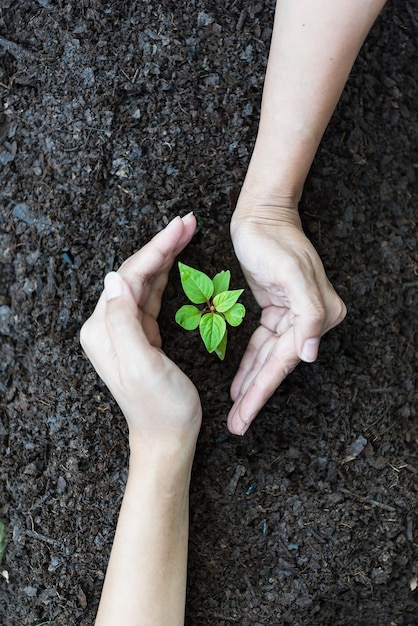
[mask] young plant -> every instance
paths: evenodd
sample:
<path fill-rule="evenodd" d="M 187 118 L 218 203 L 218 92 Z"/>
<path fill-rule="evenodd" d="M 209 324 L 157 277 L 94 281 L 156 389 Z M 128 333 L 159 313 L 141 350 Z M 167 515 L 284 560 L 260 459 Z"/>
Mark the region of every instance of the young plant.
<path fill-rule="evenodd" d="M 234 327 L 239 326 L 245 315 L 245 309 L 243 305 L 237 302 L 244 290 L 229 290 L 230 278 L 230 271 L 220 271 L 212 280 L 204 273 L 179 262 L 178 264 L 182 286 L 186 295 L 193 304 L 183 306 L 176 312 L 175 321 L 186 330 L 194 330 L 199 327 L 201 337 L 209 354 L 214 352 L 222 361 L 225 357 L 227 342 L 227 323 Z M 204 305 L 202 309 L 194 305 Z"/>

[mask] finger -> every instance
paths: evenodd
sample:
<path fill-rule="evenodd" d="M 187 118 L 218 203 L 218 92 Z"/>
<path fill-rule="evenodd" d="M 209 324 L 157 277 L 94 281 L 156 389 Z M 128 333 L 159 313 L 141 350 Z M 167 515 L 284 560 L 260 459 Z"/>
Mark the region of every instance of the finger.
<path fill-rule="evenodd" d="M 294 328 L 296 349 L 300 359 L 307 362 L 314 362 L 317 357 L 321 337 L 329 330 L 343 320 L 345 316 L 345 305 L 336 293 L 326 275 L 321 259 L 313 247 L 309 246 L 305 263 L 290 266 L 284 274 L 286 278 L 284 284 L 290 308 L 294 315 Z"/>
<path fill-rule="evenodd" d="M 289 278 L 285 283 L 285 290 L 292 315 L 292 322 L 294 329 L 294 336 L 297 353 L 301 359 L 310 362 L 316 361 L 320 339 L 323 333 L 326 319 L 326 309 L 318 279 L 312 266 L 309 271 L 298 266 L 294 271 L 287 274 Z"/>
<path fill-rule="evenodd" d="M 196 220 L 192 213 L 184 218 L 177 217 L 169 223 L 167 227 L 161 231 L 146 245 L 122 264 L 119 271 L 130 287 L 136 301 L 140 306 L 144 305 L 143 298 L 147 299 L 148 295 L 145 288 L 150 279 L 156 280 L 157 276 L 161 279 L 158 286 L 160 297 L 168 277 L 168 273 L 177 254 L 188 244 L 192 237 L 196 226 Z"/>
<path fill-rule="evenodd" d="M 259 326 L 251 337 L 245 352 L 231 386 L 230 394 L 233 401 L 235 401 L 241 393 L 244 381 L 248 378 L 249 374 L 254 371 L 255 363 L 261 347 L 269 337 L 271 337 L 271 332 L 263 326 Z"/>
<path fill-rule="evenodd" d="M 160 274 L 155 275 L 152 286 L 153 292 L 155 283 L 155 294 L 149 294 L 152 289 L 145 289 L 146 284 L 151 288 L 151 275 L 141 278 L 140 268 L 143 261 L 149 265 L 150 257 L 154 253 L 155 257 L 154 240 L 165 231 L 161 231 L 149 243 L 125 261 L 118 270 L 128 284 L 136 300 L 140 305 L 142 309 L 151 314 L 156 318 L 158 314 L 161 300 L 161 296 L 167 283 L 168 273 L 175 256 L 185 247 L 192 237 L 196 226 L 196 220 L 192 213 L 182 218 L 175 218 L 173 226 L 173 233 L 178 235 L 177 244 L 173 251 L 173 258 L 168 263 L 168 269 L 164 272 L 165 265 L 164 260 L 165 257 L 161 259 L 161 267 L 158 266 L 159 258 L 154 259 L 156 271 L 160 270 Z M 94 313 L 95 318 L 99 317 L 104 317 L 105 305 L 105 293 L 103 292 L 100 297 L 95 308 Z M 154 302 L 150 307 L 150 311 L 145 309 L 143 301 L 148 299 L 150 295 L 152 295 Z M 140 293 L 143 300 L 139 303 Z M 142 255 L 146 248 L 146 255 Z M 164 229 L 167 230 L 171 223 Z M 183 222 L 183 229 L 181 222 Z"/>
<path fill-rule="evenodd" d="M 235 378 L 231 386 L 231 396 L 234 401 L 237 395 L 242 394 L 251 380 L 262 366 L 268 353 L 272 346 L 271 341 L 275 342 L 277 338 L 285 333 L 289 328 L 293 326 L 293 316 L 287 307 L 271 306 L 264 308 L 261 315 L 260 325 L 251 337 L 247 350 L 241 362 Z"/>
<path fill-rule="evenodd" d="M 299 361 L 299 357 L 295 351 L 293 333 L 291 328 L 285 334 L 277 338 L 266 356 L 262 366 L 257 368 L 256 374 L 250 380 L 248 376 L 241 387 L 242 391 L 237 398 L 228 416 L 228 429 L 235 434 L 244 434 L 257 414 L 288 374 L 295 368 Z M 267 347 L 265 342 L 262 347 Z"/>
<path fill-rule="evenodd" d="M 149 368 L 149 361 L 154 351 L 149 342 L 144 330 L 139 316 L 140 314 L 129 286 L 117 272 L 111 272 L 104 278 L 106 300 L 105 315 L 105 324 L 118 362 L 121 379 L 132 379 L 137 377 L 139 372 Z"/>
<path fill-rule="evenodd" d="M 148 280 L 149 290 L 143 290 L 143 296 L 139 304 L 144 312 L 156 319 L 159 314 L 161 306 L 162 295 L 167 284 L 170 270 L 176 257 L 184 248 L 189 242 L 195 231 L 196 220 L 192 213 L 182 218 L 185 227 L 183 234 L 174 250 L 166 271 L 156 274 Z"/>
<path fill-rule="evenodd" d="M 266 362 L 271 357 L 271 353 L 274 349 L 280 339 L 277 335 L 269 334 L 264 342 L 260 347 L 253 362 L 252 369 L 248 373 L 241 386 L 240 392 L 239 396 L 244 396 L 251 385 L 264 367 Z"/>
<path fill-rule="evenodd" d="M 325 289 L 325 293 L 322 299 L 316 298 L 312 298 L 309 303 L 305 301 L 305 309 L 303 313 L 295 316 L 294 323 L 295 343 L 298 354 L 301 360 L 310 363 L 315 361 L 318 355 L 319 346 L 321 337 L 332 328 L 339 324 L 344 318 L 346 314 L 346 308 L 343 302 L 336 293 L 330 283 Z"/>

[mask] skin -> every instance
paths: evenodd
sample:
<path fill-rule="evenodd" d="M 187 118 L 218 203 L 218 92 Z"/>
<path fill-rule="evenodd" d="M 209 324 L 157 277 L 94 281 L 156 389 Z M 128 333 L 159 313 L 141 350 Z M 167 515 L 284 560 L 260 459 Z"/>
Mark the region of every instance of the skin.
<path fill-rule="evenodd" d="M 182 219 L 178 217 L 121 267 L 118 273 L 112 272 L 105 279 L 105 287 L 94 312 L 81 328 L 80 341 L 88 357 L 118 403 L 127 421 L 129 429 L 130 462 L 128 477 L 96 621 L 96 626 L 142 625 L 163 626 L 180 626 L 184 624 L 188 531 L 188 504 L 190 475 L 201 418 L 201 407 L 198 393 L 189 379 L 161 350 L 161 339 L 157 319 L 168 274 L 175 257 L 191 239 L 196 226 L 195 218 L 190 215 Z"/>
<path fill-rule="evenodd" d="M 270 395 L 301 359 L 311 363 L 317 356 L 320 338 L 345 318 L 345 306 L 329 282 L 319 256 L 303 233 L 297 209 L 306 177 L 324 131 L 334 109 L 365 36 L 385 2 L 379 0 L 278 0 L 258 135 L 249 169 L 231 224 L 231 234 L 236 254 L 262 312 L 259 328 L 255 331 L 230 390 L 234 404 L 227 419 L 230 432 L 243 434 Z M 169 271 L 177 254 L 188 244 L 197 225 L 194 216 L 173 219 L 153 240 L 105 279 L 105 287 L 94 312 L 81 329 L 80 340 L 85 352 L 118 403 L 129 425 L 130 466 L 127 482 L 96 621 L 97 626 L 135 625 L 180 626 L 184 623 L 188 528 L 188 499 L 190 475 L 201 418 L 200 399 L 192 383 L 162 351 L 157 318 Z"/>
<path fill-rule="evenodd" d="M 321 139 L 343 89 L 355 59 L 368 32 L 384 4 L 381 0 L 278 0 L 262 102 L 261 115 L 257 138 L 245 181 L 231 223 L 231 235 L 235 251 L 251 289 L 262 310 L 259 328 L 253 334 L 231 387 L 232 407 L 228 417 L 228 427 L 233 434 L 244 434 L 268 398 L 300 361 L 311 362 L 316 361 L 321 337 L 345 318 L 346 307 L 330 283 L 318 254 L 303 232 L 298 212 L 298 205 L 306 178 Z"/>

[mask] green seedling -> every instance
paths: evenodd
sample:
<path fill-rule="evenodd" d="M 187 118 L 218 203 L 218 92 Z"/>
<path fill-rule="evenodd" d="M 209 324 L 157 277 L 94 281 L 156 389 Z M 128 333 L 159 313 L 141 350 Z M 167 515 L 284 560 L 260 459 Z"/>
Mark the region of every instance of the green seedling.
<path fill-rule="evenodd" d="M 193 304 L 183 306 L 176 312 L 175 321 L 186 330 L 194 330 L 199 327 L 201 337 L 208 352 L 214 352 L 222 361 L 225 357 L 227 342 L 227 323 L 234 327 L 239 326 L 242 322 L 245 315 L 245 308 L 242 304 L 237 302 L 244 290 L 229 290 L 230 278 L 230 270 L 220 271 L 212 280 L 204 273 L 179 262 L 178 264 L 182 286 L 186 295 Z M 202 309 L 194 305 L 203 305 Z"/>

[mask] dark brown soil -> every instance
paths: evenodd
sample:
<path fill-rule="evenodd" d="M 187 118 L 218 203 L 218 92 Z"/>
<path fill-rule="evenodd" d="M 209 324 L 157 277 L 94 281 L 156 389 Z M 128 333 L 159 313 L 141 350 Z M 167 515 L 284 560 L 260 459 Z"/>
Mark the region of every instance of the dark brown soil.
<path fill-rule="evenodd" d="M 99 296 L 103 277 L 177 214 L 195 210 L 200 230 L 182 258 L 210 273 L 230 267 L 235 288 L 244 285 L 230 242 L 228 224 L 255 137 L 274 7 L 272 2 L 108 0 L 1 0 L 0 5 L 0 169 L 0 389 L 1 519 L 6 523 L 8 546 L 3 565 L 10 579 L 0 578 L 0 623 L 9 626 L 93 624 L 125 480 L 128 454 L 124 419 L 78 347 L 78 330 Z M 246 324 L 234 332 L 224 364 L 204 353 L 197 336 L 188 335 L 173 322 L 174 311 L 184 301 L 175 272 L 168 288 L 161 321 L 166 351 L 190 374 L 201 392 L 205 415 L 192 481 L 190 563 L 187 621 L 188 625 L 417 626 L 418 537 L 417 308 L 418 262 L 416 230 L 418 147 L 418 6 L 413 0 L 389 3 L 373 29 L 356 64 L 308 179 L 301 208 L 306 230 L 320 252 L 330 277 L 350 309 L 346 322 L 324 339 L 318 363 L 298 367 L 271 399 L 243 440 L 228 434 L 224 421 L 230 405 L 229 385 L 259 313 L 248 289 L 243 296 L 248 312 Z"/>

